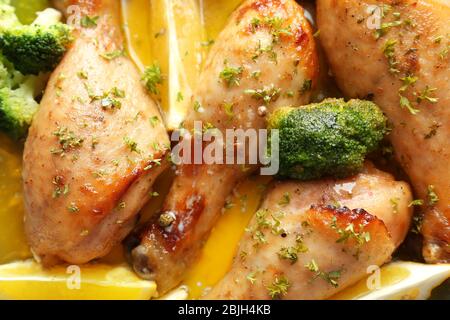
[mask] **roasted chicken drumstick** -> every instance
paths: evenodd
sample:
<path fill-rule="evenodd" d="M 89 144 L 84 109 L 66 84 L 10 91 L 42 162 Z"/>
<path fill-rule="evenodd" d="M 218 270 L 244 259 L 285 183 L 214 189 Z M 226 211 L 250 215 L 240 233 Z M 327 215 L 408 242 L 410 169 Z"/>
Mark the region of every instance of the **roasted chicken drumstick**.
<path fill-rule="evenodd" d="M 317 0 L 317 12 L 318 24 L 321 31 L 320 37 L 338 84 L 345 94 L 350 97 L 371 97 L 383 110 L 392 124 L 392 130 L 390 137 L 396 157 L 410 178 L 417 194 L 423 203 L 422 209 L 425 213 L 422 229 L 424 239 L 423 254 L 427 262 L 450 262 L 450 256 L 450 116 L 450 70 L 449 66 L 450 56 L 450 3 L 446 0 L 362 1 L 358 0 Z"/>
<path fill-rule="evenodd" d="M 80 11 L 80 29 L 73 31 L 76 39 L 61 63 L 53 73 L 46 89 L 40 108 L 35 117 L 25 146 L 23 175 L 26 207 L 25 226 L 28 239 L 35 257 L 47 265 L 62 261 L 80 264 L 105 255 L 129 233 L 135 223 L 137 213 L 150 198 L 149 192 L 155 179 L 164 168 L 164 158 L 170 146 L 168 137 L 156 105 L 147 94 L 140 80 L 139 72 L 124 52 L 117 0 L 96 0 L 92 1 L 63 1 L 58 3 L 64 7 L 75 4 Z"/>
<path fill-rule="evenodd" d="M 260 209 L 251 221 L 241 242 L 231 270 L 212 290 L 205 299 L 325 299 L 356 282 L 373 271 L 373 267 L 379 266 L 389 261 L 394 250 L 403 240 L 409 228 L 412 211 L 408 206 L 412 198 L 408 184 L 394 180 L 392 176 L 378 170 L 367 164 L 363 172 L 353 177 L 339 180 L 325 180 L 308 182 L 292 181 L 276 182 L 270 188 Z"/>
<path fill-rule="evenodd" d="M 318 64 L 312 32 L 301 7 L 293 0 L 250 0 L 244 2 L 233 14 L 228 24 L 216 40 L 200 78 L 200 84 L 192 100 L 193 107 L 184 123 L 184 129 L 191 132 L 194 127 L 194 121 L 200 121 L 204 127 L 219 129 L 225 136 L 225 129 L 262 129 L 266 127 L 265 115 L 280 106 L 299 105 L 307 104 L 310 100 L 312 87 L 315 86 L 318 72 Z M 144 278 L 156 280 L 161 293 L 176 286 L 182 279 L 183 272 L 189 267 L 197 256 L 205 240 L 224 207 L 226 199 L 238 181 L 249 175 L 258 165 L 245 166 L 234 164 L 182 164 L 177 167 L 177 176 L 166 200 L 159 221 L 153 221 L 143 234 L 141 244 L 133 252 L 135 270 Z"/>

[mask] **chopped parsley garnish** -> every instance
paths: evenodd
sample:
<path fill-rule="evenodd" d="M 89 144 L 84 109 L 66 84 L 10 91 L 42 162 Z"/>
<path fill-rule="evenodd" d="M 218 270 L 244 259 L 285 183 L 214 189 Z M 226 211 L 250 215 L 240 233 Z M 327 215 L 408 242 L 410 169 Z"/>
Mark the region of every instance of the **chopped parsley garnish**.
<path fill-rule="evenodd" d="M 264 17 L 263 19 L 255 18 L 251 19 L 251 28 L 252 32 L 256 32 L 257 29 L 264 27 L 269 28 L 271 32 L 273 38 L 273 42 L 276 43 L 279 41 L 281 35 L 292 35 L 291 28 L 290 26 L 286 27 L 287 28 L 283 27 L 284 19 L 280 17 Z"/>
<path fill-rule="evenodd" d="M 277 100 L 279 98 L 281 91 L 281 89 L 277 88 L 275 88 L 273 84 L 271 86 L 263 88 L 264 89 L 248 89 L 243 92 L 250 95 L 255 99 L 258 100 L 262 100 L 266 105 Z"/>
<path fill-rule="evenodd" d="M 229 209 L 233 208 L 234 206 L 234 204 L 230 201 L 232 200 L 226 200 L 224 207 L 224 208 L 228 210 Z"/>
<path fill-rule="evenodd" d="M 390 22 L 386 22 L 381 24 L 380 28 L 375 30 L 375 38 L 378 39 L 385 35 L 391 28 L 396 27 L 402 25 L 403 22 L 398 20 L 396 21 Z"/>
<path fill-rule="evenodd" d="M 296 245 L 291 247 L 282 247 L 278 253 L 278 255 L 280 259 L 290 260 L 291 264 L 295 264 L 297 262 L 299 253 L 304 253 L 308 251 L 308 249 L 303 242 L 303 240 L 301 236 L 297 236 L 296 241 Z"/>
<path fill-rule="evenodd" d="M 276 214 L 271 214 L 268 219 L 269 211 L 265 209 L 260 209 L 255 213 L 256 223 L 251 227 L 246 229 L 246 231 L 252 233 L 253 239 L 256 241 L 254 245 L 256 248 L 259 244 L 263 244 L 267 243 L 266 237 L 263 231 L 267 229 L 274 235 L 286 235 L 286 231 L 281 227 L 281 219 L 283 215 L 282 213 Z"/>
<path fill-rule="evenodd" d="M 234 107 L 234 103 L 231 103 L 225 102 L 223 105 L 226 114 L 231 120 L 234 116 L 233 107 Z"/>
<path fill-rule="evenodd" d="M 85 28 L 93 28 L 97 26 L 99 18 L 99 16 L 92 16 L 94 17 L 89 16 L 85 15 L 87 16 L 83 16 L 80 21 L 81 26 Z"/>
<path fill-rule="evenodd" d="M 389 68 L 389 72 L 393 73 L 395 73 L 393 74 L 401 72 L 397 69 L 398 63 L 395 56 L 395 46 L 397 43 L 397 41 L 393 39 L 390 39 L 385 42 L 383 49 L 383 52 L 385 56 L 388 60 Z"/>
<path fill-rule="evenodd" d="M 402 87 L 398 90 L 401 92 L 405 92 L 408 88 L 408 87 L 413 85 L 418 81 L 418 77 L 417 77 L 410 75 L 399 79 L 403 82 L 403 83 Z"/>
<path fill-rule="evenodd" d="M 102 108 L 107 109 L 111 109 L 115 108 L 120 109 L 122 105 L 121 101 L 117 99 L 125 98 L 125 91 L 121 90 L 116 87 L 114 87 L 108 92 L 104 92 L 102 96 L 100 97 L 96 97 L 96 99 L 100 99 L 100 103 Z"/>
<path fill-rule="evenodd" d="M 440 44 L 441 42 L 444 38 L 442 35 L 440 36 L 438 36 L 433 39 L 433 42 L 437 44 Z"/>
<path fill-rule="evenodd" d="M 288 290 L 291 285 L 288 280 L 285 276 L 276 276 L 274 280 L 271 285 L 270 284 L 267 288 L 269 295 L 272 299 L 279 299 L 286 295 L 288 292 Z"/>
<path fill-rule="evenodd" d="M 396 214 L 398 213 L 398 207 L 400 199 L 401 198 L 395 197 L 397 198 L 391 198 L 390 201 L 391 206 L 393 210 L 393 213 Z"/>
<path fill-rule="evenodd" d="M 182 92 L 178 92 L 177 95 L 176 101 L 178 102 L 182 102 L 184 100 L 184 96 L 183 96 Z"/>
<path fill-rule="evenodd" d="M 195 112 L 202 112 L 203 110 L 203 108 L 199 101 L 196 100 L 194 103 L 193 108 Z"/>
<path fill-rule="evenodd" d="M 339 228 L 337 225 L 337 219 L 334 215 L 331 222 L 330 227 L 338 233 L 339 237 L 336 241 L 336 243 L 343 243 L 347 241 L 349 239 L 354 239 L 356 242 L 358 246 L 360 246 L 365 243 L 369 242 L 371 238 L 369 232 L 356 232 L 354 229 L 354 224 L 352 223 L 348 224 L 347 227 L 343 228 Z M 364 228 L 360 225 L 360 229 Z"/>
<path fill-rule="evenodd" d="M 146 87 L 149 92 L 155 95 L 158 95 L 159 93 L 158 85 L 161 85 L 163 82 L 163 78 L 160 67 L 156 61 L 153 65 L 146 67 L 144 73 L 142 77 L 142 79 Z"/>
<path fill-rule="evenodd" d="M 287 192 L 285 193 L 284 193 L 281 199 L 278 204 L 281 206 L 285 206 L 289 204 L 291 199 L 290 195 L 291 194 Z"/>
<path fill-rule="evenodd" d="M 277 54 L 274 50 L 274 48 L 272 44 L 265 46 L 267 47 L 262 47 L 261 41 L 259 41 L 257 47 L 253 56 L 252 55 L 252 60 L 256 62 L 257 59 L 262 55 L 266 53 L 270 59 L 276 63 L 277 63 Z"/>
<path fill-rule="evenodd" d="M 53 132 L 53 135 L 58 138 L 60 148 L 56 149 L 52 149 L 51 152 L 53 154 L 59 154 L 63 157 L 68 151 L 81 147 L 84 141 L 84 139 L 80 137 L 76 136 L 76 134 L 72 131 L 65 127 L 58 127 L 56 131 Z"/>
<path fill-rule="evenodd" d="M 427 187 L 428 203 L 430 206 L 434 206 L 439 200 L 439 198 L 437 194 L 435 192 L 435 187 L 434 185 L 430 185 Z"/>
<path fill-rule="evenodd" d="M 121 50 L 117 49 L 119 50 L 113 50 L 113 51 L 100 54 L 100 56 L 107 60 L 113 60 L 117 58 L 125 55 L 125 51 L 123 49 Z"/>
<path fill-rule="evenodd" d="M 320 278 L 322 279 L 331 285 L 335 288 L 339 286 L 338 281 L 341 276 L 342 270 L 338 270 L 327 272 L 320 271 L 319 267 L 315 260 L 313 258 L 309 263 L 305 265 L 306 270 L 307 269 L 314 274 L 313 280 Z"/>
<path fill-rule="evenodd" d="M 416 234 L 420 234 L 421 232 L 423 221 L 424 216 L 421 214 L 417 214 L 413 216 L 412 223 L 413 221 L 412 225 L 411 232 Z"/>
<path fill-rule="evenodd" d="M 422 91 L 416 94 L 417 98 L 417 102 L 420 103 L 423 101 L 427 101 L 431 103 L 437 103 L 439 99 L 431 96 L 433 92 L 434 92 L 438 89 L 436 88 L 431 88 L 427 85 L 425 89 Z"/>
<path fill-rule="evenodd" d="M 75 213 L 79 212 L 79 209 L 76 204 L 72 202 L 67 208 L 67 210 L 71 213 Z"/>
<path fill-rule="evenodd" d="M 159 119 L 158 116 L 154 116 L 150 117 L 149 121 L 151 126 L 154 127 L 159 123 Z"/>
<path fill-rule="evenodd" d="M 137 142 L 128 137 L 124 137 L 123 139 L 125 144 L 130 150 L 132 152 L 141 153 L 141 151 L 139 150 Z"/>
<path fill-rule="evenodd" d="M 86 72 L 82 70 L 81 69 L 78 73 L 77 71 L 77 75 L 80 79 L 87 80 L 88 78 L 88 76 Z"/>
<path fill-rule="evenodd" d="M 254 271 L 254 272 L 249 273 L 246 277 L 247 280 L 252 284 L 254 284 L 256 281 L 256 273 L 258 273 Z"/>
<path fill-rule="evenodd" d="M 425 202 L 421 199 L 416 199 L 412 201 L 411 201 L 408 206 L 408 207 L 417 206 L 422 206 L 424 203 Z"/>
<path fill-rule="evenodd" d="M 64 183 L 64 178 L 60 176 L 55 176 L 52 182 L 52 183 L 55 187 L 55 188 L 53 192 L 53 198 L 59 198 L 59 197 L 67 195 L 69 192 L 69 185 Z"/>
<path fill-rule="evenodd" d="M 412 115 L 415 115 L 421 111 L 417 109 L 415 109 L 412 105 L 412 104 L 409 100 L 409 99 L 404 96 L 400 94 L 399 93 L 400 101 L 400 105 L 402 108 L 406 108 Z"/>
<path fill-rule="evenodd" d="M 219 77 L 221 80 L 225 82 L 228 87 L 236 86 L 240 86 L 240 81 L 244 70 L 242 66 L 238 67 L 229 67 L 225 61 L 225 68 L 220 72 Z"/>
<path fill-rule="evenodd" d="M 447 45 L 439 54 L 439 55 L 442 60 L 445 60 L 448 56 L 449 51 L 450 47 L 450 45 Z"/>

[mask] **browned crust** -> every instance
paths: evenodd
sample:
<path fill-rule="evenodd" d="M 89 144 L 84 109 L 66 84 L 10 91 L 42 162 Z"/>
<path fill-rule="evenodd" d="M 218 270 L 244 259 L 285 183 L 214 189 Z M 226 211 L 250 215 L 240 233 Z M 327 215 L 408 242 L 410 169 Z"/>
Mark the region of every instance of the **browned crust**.
<path fill-rule="evenodd" d="M 353 223 L 355 233 L 356 232 L 361 232 L 365 231 L 370 233 L 372 239 L 378 239 L 375 241 L 386 241 L 393 242 L 386 226 L 383 221 L 372 215 L 362 208 L 350 210 L 350 209 L 346 207 L 338 208 L 330 206 L 322 206 L 314 205 L 305 213 L 306 221 L 317 228 L 322 232 L 334 234 L 337 240 L 339 236 L 331 226 L 333 222 L 337 226 L 335 227 L 344 229 Z M 348 239 L 348 242 L 354 241 L 354 239 Z"/>

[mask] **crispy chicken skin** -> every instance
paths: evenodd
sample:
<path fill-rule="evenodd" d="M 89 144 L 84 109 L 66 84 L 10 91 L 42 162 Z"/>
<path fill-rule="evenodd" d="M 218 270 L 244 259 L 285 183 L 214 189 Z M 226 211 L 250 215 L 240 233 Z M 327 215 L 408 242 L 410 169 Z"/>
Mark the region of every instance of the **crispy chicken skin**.
<path fill-rule="evenodd" d="M 212 48 L 199 81 L 200 85 L 192 99 L 193 108 L 184 122 L 184 129 L 192 130 L 195 121 L 201 121 L 203 125 L 212 126 L 224 133 L 226 129 L 260 129 L 266 127 L 265 114 L 281 106 L 307 104 L 310 100 L 311 90 L 316 84 L 318 72 L 318 62 L 311 28 L 304 16 L 303 10 L 294 0 L 251 0 L 243 3 L 234 13 Z M 159 291 L 163 293 L 177 285 L 182 279 L 183 273 L 192 263 L 197 256 L 212 227 L 221 213 L 227 197 L 238 181 L 250 174 L 257 166 L 247 166 L 244 171 L 242 165 L 199 164 L 191 165 L 183 164 L 177 167 L 177 176 L 163 207 L 163 214 L 172 216 L 174 220 L 168 227 L 159 225 L 155 220 L 142 235 L 141 245 L 133 250 L 134 268 L 143 278 L 157 280 Z"/>
<path fill-rule="evenodd" d="M 450 262 L 450 145 L 450 71 L 449 67 L 450 23 L 450 1 L 440 0 L 367 1 L 355 0 L 317 0 L 318 25 L 321 31 L 320 37 L 338 84 L 345 94 L 351 97 L 371 97 L 384 111 L 392 124 L 392 132 L 390 137 L 397 158 L 410 178 L 418 197 L 424 200 L 423 209 L 425 213 L 422 229 L 424 238 L 423 255 L 428 262 Z M 375 10 L 368 5 L 386 5 L 381 16 L 381 26 L 377 31 L 369 28 L 377 21 L 368 16 Z"/>
<path fill-rule="evenodd" d="M 97 23 L 75 31 L 75 40 L 62 62 L 51 76 L 39 110 L 34 119 L 25 146 L 23 175 L 26 209 L 25 224 L 27 236 L 34 254 L 45 266 L 61 261 L 80 264 L 105 255 L 128 234 L 134 225 L 137 213 L 149 198 L 149 192 L 155 179 L 164 168 L 164 160 L 161 165 L 159 159 L 164 158 L 169 146 L 169 140 L 157 107 L 147 94 L 140 81 L 140 74 L 129 58 L 119 54 L 114 58 L 114 53 L 121 52 L 123 43 L 118 15 L 118 1 L 113 0 L 91 1 L 66 1 L 64 5 L 77 4 L 82 11 L 82 15 L 99 16 Z"/>
<path fill-rule="evenodd" d="M 325 299 L 356 282 L 368 274 L 367 268 L 373 265 L 380 266 L 390 260 L 392 252 L 403 240 L 408 230 L 412 212 L 408 205 L 412 198 L 410 188 L 406 183 L 395 181 L 392 176 L 378 170 L 367 164 L 363 172 L 351 178 L 340 180 L 327 180 L 307 182 L 291 181 L 275 182 L 269 189 L 260 209 L 250 223 L 240 245 L 231 270 L 212 290 L 204 299 Z"/>

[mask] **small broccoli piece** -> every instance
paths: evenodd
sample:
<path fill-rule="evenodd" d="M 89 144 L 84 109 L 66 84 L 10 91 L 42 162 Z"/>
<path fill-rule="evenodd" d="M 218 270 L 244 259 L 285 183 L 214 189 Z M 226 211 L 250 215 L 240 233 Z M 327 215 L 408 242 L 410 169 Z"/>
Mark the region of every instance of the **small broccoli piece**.
<path fill-rule="evenodd" d="M 0 89 L 0 129 L 8 134 L 13 138 L 17 140 L 25 136 L 31 123 L 33 116 L 40 105 L 34 100 L 35 81 L 37 80 L 33 77 L 29 77 L 27 81 L 14 90 L 7 88 Z"/>
<path fill-rule="evenodd" d="M 0 53 L 0 88 L 7 87 L 11 87 L 17 84 L 22 82 L 24 77 L 21 73 L 15 70 L 13 65 Z"/>
<path fill-rule="evenodd" d="M 25 136 L 30 125 L 34 114 L 39 106 L 35 99 L 41 92 L 46 81 L 46 75 L 35 76 L 31 75 L 25 76 L 13 68 L 12 64 L 7 61 L 1 54 L 0 56 L 0 130 L 6 133 L 13 138 L 17 140 Z"/>
<path fill-rule="evenodd" d="M 61 60 L 72 40 L 71 31 L 69 26 L 59 22 L 61 18 L 61 14 L 57 11 L 53 9 L 47 9 L 38 14 L 37 19 L 30 25 L 14 25 L 0 28 L 0 48 L 7 59 L 12 62 L 17 70 L 26 75 L 32 74 L 36 75 L 42 72 L 48 72 L 53 70 Z"/>
<path fill-rule="evenodd" d="M 313 104 L 299 108 L 286 107 L 278 110 L 269 117 L 269 129 L 279 129 L 280 147 L 280 168 L 279 175 L 283 177 L 304 180 L 316 179 L 327 176 L 342 178 L 356 173 L 362 168 L 365 156 L 376 149 L 387 132 L 386 118 L 376 104 L 369 101 L 353 100 L 346 102 L 342 99 L 327 99 L 322 102 Z"/>

